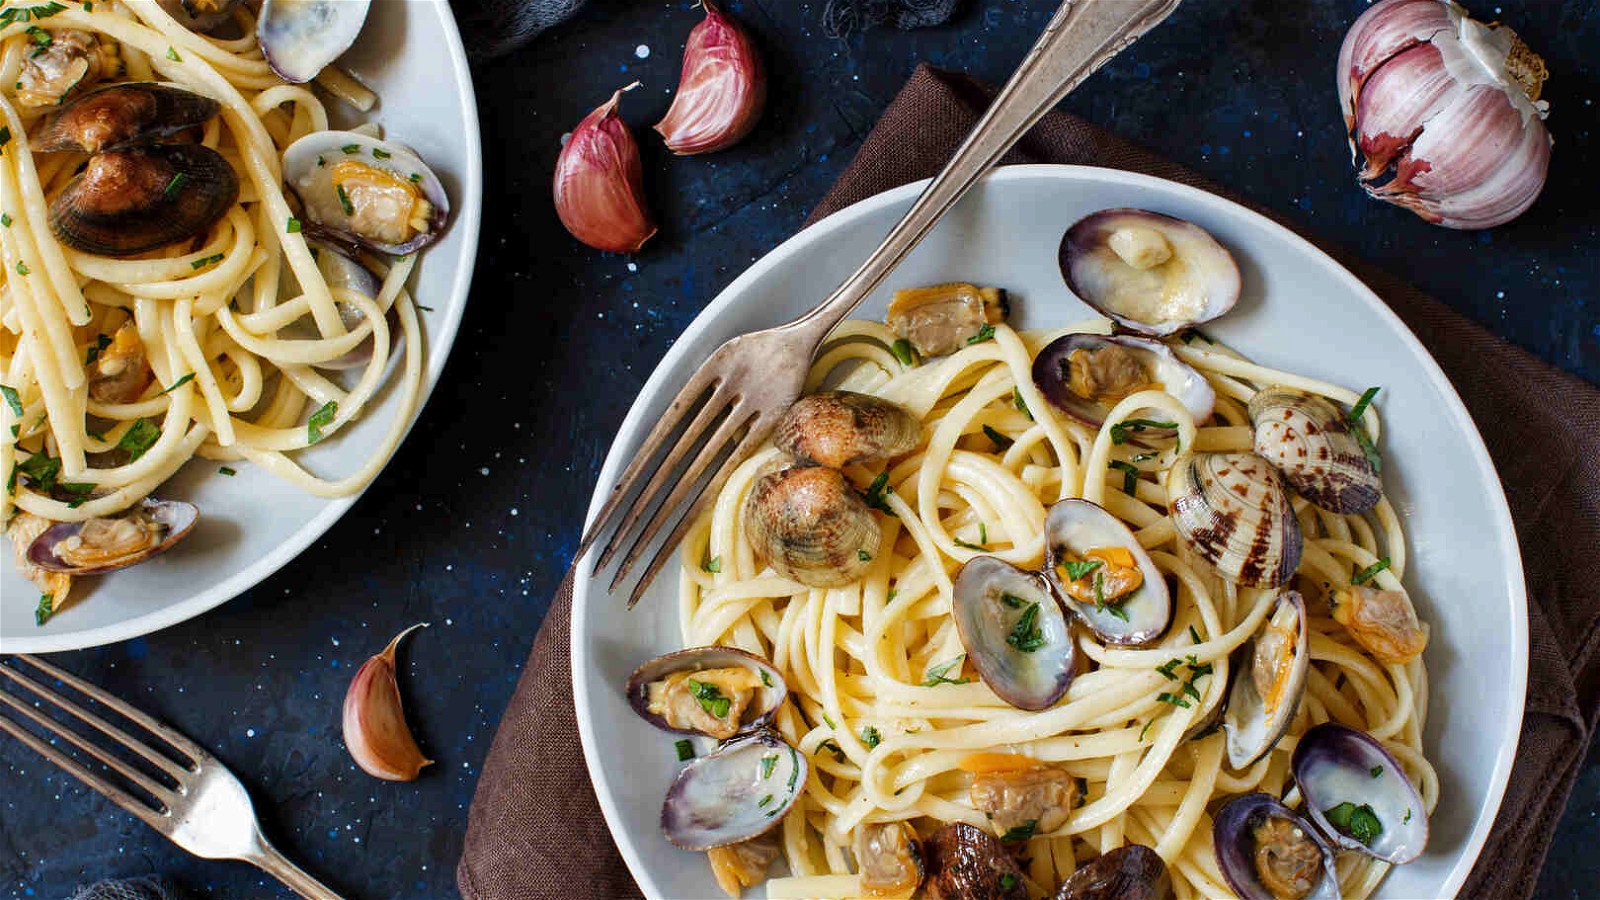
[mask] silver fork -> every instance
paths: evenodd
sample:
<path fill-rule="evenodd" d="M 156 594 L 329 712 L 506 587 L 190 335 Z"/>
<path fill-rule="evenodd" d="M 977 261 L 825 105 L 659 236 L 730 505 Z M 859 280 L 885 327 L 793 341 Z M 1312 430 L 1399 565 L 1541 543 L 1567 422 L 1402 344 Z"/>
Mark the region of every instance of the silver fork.
<path fill-rule="evenodd" d="M 784 325 L 736 337 L 723 344 L 696 371 L 656 423 L 585 534 L 576 555 L 579 559 L 608 528 L 615 526 L 594 567 L 602 572 L 623 548 L 627 549 L 609 585 L 614 593 L 645 550 L 678 511 L 688 506 L 630 593 L 629 607 L 635 605 L 692 523 L 734 469 L 761 445 L 786 409 L 800 396 L 811 360 L 832 329 L 877 287 L 948 211 L 1047 111 L 1095 70 L 1167 17 L 1181 0 L 1066 0 L 991 106 L 949 162 L 861 267 L 815 309 Z"/>
<path fill-rule="evenodd" d="M 91 684 L 37 658 L 21 654 L 12 657 L 77 690 L 135 724 L 165 745 L 165 750 L 129 733 L 62 695 L 8 662 L 0 664 L 0 673 L 28 694 L 0 688 L 0 728 L 93 788 L 189 852 L 205 858 L 242 860 L 253 864 L 309 900 L 340 900 L 340 896 L 289 861 L 264 838 L 249 796 L 238 779 L 214 757 L 179 732 Z M 137 790 L 121 787 L 20 725 L 17 714 L 105 765 Z M 149 765 L 140 767 L 40 710 L 50 706 L 81 721 Z"/>

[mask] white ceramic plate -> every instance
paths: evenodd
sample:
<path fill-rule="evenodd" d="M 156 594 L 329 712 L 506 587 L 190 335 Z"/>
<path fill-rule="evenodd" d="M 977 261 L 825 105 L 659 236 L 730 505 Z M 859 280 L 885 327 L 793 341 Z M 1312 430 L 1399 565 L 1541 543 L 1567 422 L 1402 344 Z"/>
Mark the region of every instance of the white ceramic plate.
<path fill-rule="evenodd" d="M 1237 253 L 1245 288 L 1237 310 L 1206 329 L 1258 361 L 1360 389 L 1380 384 L 1386 488 L 1409 532 L 1408 586 L 1434 631 L 1426 656 L 1432 690 L 1425 746 L 1441 778 L 1441 798 L 1425 856 L 1393 871 L 1377 894 L 1386 898 L 1451 897 L 1460 888 L 1489 831 L 1510 771 L 1522 716 L 1527 659 L 1524 585 L 1515 534 L 1497 475 L 1466 411 L 1441 371 L 1399 319 L 1360 282 L 1313 246 L 1263 217 L 1208 193 L 1147 177 L 1096 168 L 1018 165 L 993 174 L 962 202 L 859 310 L 859 316 L 882 319 L 890 292 L 901 287 L 958 280 L 1003 286 L 1019 298 L 1014 319 L 1020 327 L 1053 326 L 1092 314 L 1065 290 L 1057 265 L 1057 246 L 1065 228 L 1087 212 L 1118 205 L 1148 208 L 1197 222 Z M 675 850 L 658 833 L 660 801 L 678 767 L 671 736 L 653 729 L 631 712 L 621 688 L 639 662 L 681 646 L 674 577 L 669 569 L 632 613 L 594 577 L 586 559 L 576 575 L 572 645 L 575 701 L 586 760 L 608 823 L 632 873 L 648 897 L 720 897 L 703 856 Z M 589 510 L 592 518 L 647 429 L 698 364 L 724 339 L 785 321 L 813 305 L 859 264 L 913 200 L 921 185 L 909 185 L 863 201 L 789 240 L 746 271 L 695 320 L 647 382 L 613 445 Z"/>
<path fill-rule="evenodd" d="M 132 638 L 194 617 L 240 594 L 286 564 L 320 536 L 354 504 L 356 497 L 328 500 L 314 497 L 249 464 L 236 464 L 237 477 L 218 477 L 216 464 L 198 460 L 186 466 L 160 493 L 199 504 L 203 518 L 193 534 L 174 550 L 146 564 L 104 577 L 79 581 L 70 606 L 40 628 L 33 619 L 38 590 L 17 574 L 6 542 L 0 566 L 0 652 L 44 652 L 84 648 Z M 445 184 L 453 206 L 447 234 L 424 251 L 411 285 L 416 302 L 433 309 L 421 312 L 426 347 L 424 400 L 438 379 L 463 314 L 476 253 L 481 209 L 482 182 L 479 131 L 472 82 L 455 23 L 446 0 L 374 3 L 360 39 L 340 61 L 381 95 L 373 117 L 383 125 L 387 136 L 416 148 Z M 369 405 L 362 418 L 333 439 L 299 456 L 313 471 L 339 478 L 362 463 L 382 439 L 393 414 L 392 392 L 385 391 Z M 330 116 L 350 111 L 330 100 Z"/>

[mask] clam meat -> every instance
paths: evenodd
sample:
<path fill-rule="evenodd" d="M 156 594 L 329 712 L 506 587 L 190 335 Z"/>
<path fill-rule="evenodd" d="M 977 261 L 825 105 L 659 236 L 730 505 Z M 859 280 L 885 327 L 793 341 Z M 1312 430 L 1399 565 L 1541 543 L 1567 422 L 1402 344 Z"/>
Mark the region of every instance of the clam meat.
<path fill-rule="evenodd" d="M 1050 707 L 1064 694 L 1081 667 L 1069 622 L 1042 574 L 1022 570 L 996 557 L 979 555 L 962 566 L 953 584 L 952 613 L 963 648 L 984 683 L 999 697 L 1019 709 L 1036 710 Z"/>
<path fill-rule="evenodd" d="M 661 729 L 687 734 L 702 734 L 722 740 L 767 724 L 787 695 L 787 686 L 781 673 L 763 659 L 732 647 L 710 646 L 681 650 L 658 657 L 639 667 L 630 677 L 625 689 L 631 706 L 642 718 Z"/>
<path fill-rule="evenodd" d="M 1428 840 L 1428 816 L 1421 797 L 1394 756 L 1369 734 L 1329 721 L 1310 729 L 1299 739 L 1290 765 L 1312 821 L 1334 844 L 1395 864 L 1410 862 L 1421 854 Z"/>
<path fill-rule="evenodd" d="M 1296 492 L 1318 506 L 1339 514 L 1363 513 L 1377 504 L 1383 492 L 1378 470 L 1368 458 L 1341 411 L 1325 398 L 1298 390 L 1276 387 L 1257 392 L 1247 407 L 1253 424 L 1254 451 L 1273 465 Z"/>
<path fill-rule="evenodd" d="M 1067 608 L 1104 641 L 1115 644 L 1145 644 L 1164 633 L 1171 619 L 1172 603 L 1165 578 L 1128 527 L 1105 509 L 1086 499 L 1065 499 L 1051 506 L 1045 521 L 1046 559 L 1045 576 L 1064 600 Z"/>
<path fill-rule="evenodd" d="M 309 82 L 345 52 L 355 41 L 365 23 L 371 0 L 263 0 L 255 28 L 258 42 L 269 65 L 278 76 L 291 83 Z"/>
<path fill-rule="evenodd" d="M 1174 893 L 1170 874 L 1164 861 L 1156 851 L 1146 845 L 1128 844 L 1098 856 L 1077 870 L 1063 882 L 1054 896 L 1054 900 L 1172 900 Z"/>
<path fill-rule="evenodd" d="M 115 44 L 101 42 L 96 34 L 75 29 L 57 29 L 43 32 L 46 42 L 38 45 L 24 58 L 15 83 L 15 99 L 23 106 L 37 109 L 62 105 L 74 94 L 88 88 L 103 78 L 121 73 L 122 63 Z"/>
<path fill-rule="evenodd" d="M 90 367 L 88 391 L 90 398 L 98 402 L 112 404 L 127 404 L 138 400 L 153 380 L 154 376 L 148 362 L 136 323 L 130 319 L 117 329 L 110 341 L 99 353 Z"/>
<path fill-rule="evenodd" d="M 984 327 L 1003 323 L 1009 313 L 1009 297 L 1003 289 L 977 286 L 967 283 L 950 283 L 938 285 L 898 290 L 892 297 L 885 322 L 897 336 L 910 342 L 918 354 L 924 357 L 944 356 L 957 352 L 980 336 Z"/>
<path fill-rule="evenodd" d="M 355 132 L 321 131 L 308 134 L 283 151 L 283 176 L 303 206 L 307 231 L 320 238 L 396 256 L 410 253 L 439 238 L 449 216 L 449 200 L 440 180 L 414 151 L 399 144 Z"/>
<path fill-rule="evenodd" d="M 1218 865 L 1229 885 L 1242 900 L 1339 900 L 1341 895 L 1332 851 L 1308 822 L 1275 798 L 1262 792 L 1234 797 L 1218 811 L 1213 824 L 1213 844 Z"/>
<path fill-rule="evenodd" d="M 20 510 L 12 518 L 5 531 L 12 544 L 14 556 L 19 574 L 30 581 L 40 590 L 41 594 L 50 596 L 53 610 L 60 609 L 66 600 L 72 584 L 71 575 L 64 572 L 48 570 L 34 564 L 28 552 L 36 539 L 52 528 L 53 523 L 48 519 Z"/>
<path fill-rule="evenodd" d="M 1196 423 L 1205 422 L 1213 412 L 1216 394 L 1206 378 L 1160 342 L 1131 336 L 1109 336 L 1075 333 L 1057 338 L 1039 352 L 1032 367 L 1033 381 L 1048 401 L 1064 413 L 1092 428 L 1100 428 L 1115 405 L 1130 395 L 1147 390 L 1162 390 L 1180 401 Z M 1169 436 L 1173 430 L 1156 425 L 1148 432 L 1152 436 Z"/>
<path fill-rule="evenodd" d="M 1029 894 L 1023 882 L 1023 873 L 1004 845 L 990 833 L 964 822 L 955 822 L 943 826 L 931 835 L 925 845 L 928 874 L 925 887 L 929 900 L 1027 900 Z"/>
<path fill-rule="evenodd" d="M 1069 289 L 1088 305 L 1132 331 L 1161 337 L 1216 318 L 1231 310 L 1239 298 L 1241 282 L 1238 266 L 1231 253 L 1204 229 L 1183 220 L 1141 209 L 1117 208 L 1092 213 L 1068 228 L 1060 247 L 1060 267 Z"/>
<path fill-rule="evenodd" d="M 147 498 L 115 516 L 91 518 L 83 521 L 55 523 L 29 543 L 28 561 L 41 569 L 75 575 L 99 574 L 132 566 L 170 549 L 191 532 L 198 519 L 197 507 L 188 503 Z"/>
<path fill-rule="evenodd" d="M 908 822 L 864 823 L 857 828 L 854 845 L 862 894 L 871 897 L 909 897 L 921 883 L 924 876 L 924 866 L 921 845 L 916 832 Z"/>
<path fill-rule="evenodd" d="M 232 19 L 234 10 L 239 4 L 240 0 L 158 0 L 159 5 L 171 17 L 189 30 L 199 33 L 210 33 Z"/>
<path fill-rule="evenodd" d="M 922 424 L 901 406 L 871 395 L 845 391 L 824 391 L 804 397 L 793 404 L 777 424 L 772 439 L 775 446 L 792 456 L 803 465 L 816 465 L 840 468 L 850 465 L 882 461 L 910 452 L 921 442 Z"/>
<path fill-rule="evenodd" d="M 1064 769 L 1020 754 L 1002 753 L 980 753 L 967 756 L 961 762 L 960 767 L 974 776 L 968 792 L 970 803 L 990 820 L 1002 842 L 1009 843 L 1053 832 L 1066 824 L 1077 802 L 1077 779 Z"/>
<path fill-rule="evenodd" d="M 1289 496 L 1277 472 L 1264 459 L 1252 453 L 1194 453 L 1178 460 L 1168 472 L 1167 486 L 1173 525 L 1186 546 L 1211 565 L 1223 579 L 1242 586 L 1277 587 L 1287 583 L 1298 567 L 1303 547 L 1300 527 Z"/>
<path fill-rule="evenodd" d="M 824 588 L 844 586 L 862 578 L 878 554 L 882 537 L 881 528 L 871 509 L 839 470 L 819 466 L 791 468 L 766 474 L 753 485 L 742 511 L 746 534 L 757 555 L 780 574 L 810 587 Z"/>
<path fill-rule="evenodd" d="M 672 845 L 691 851 L 705 851 L 754 839 L 776 828 L 804 790 L 809 767 L 805 757 L 774 732 L 762 730 L 729 741 L 707 756 L 697 757 L 682 767 L 665 796 L 660 821 L 663 834 Z"/>
<path fill-rule="evenodd" d="M 1305 688 L 1311 658 L 1304 601 L 1295 591 L 1285 591 L 1273 600 L 1273 608 L 1254 636 L 1237 651 L 1232 668 L 1227 707 L 1222 716 L 1228 761 L 1235 770 L 1245 768 L 1270 751 L 1287 731 L 1296 714 Z"/>
<path fill-rule="evenodd" d="M 1428 642 L 1428 631 L 1419 621 L 1408 595 L 1401 590 L 1381 590 L 1362 584 L 1333 592 L 1329 599 L 1332 617 L 1341 624 L 1356 642 L 1382 663 L 1400 665 L 1410 662 L 1423 652 Z"/>
<path fill-rule="evenodd" d="M 756 886 L 764 881 L 772 864 L 780 856 L 782 848 L 774 833 L 770 833 L 734 844 L 712 848 L 706 852 L 715 880 L 729 897 L 740 897 L 744 888 Z"/>

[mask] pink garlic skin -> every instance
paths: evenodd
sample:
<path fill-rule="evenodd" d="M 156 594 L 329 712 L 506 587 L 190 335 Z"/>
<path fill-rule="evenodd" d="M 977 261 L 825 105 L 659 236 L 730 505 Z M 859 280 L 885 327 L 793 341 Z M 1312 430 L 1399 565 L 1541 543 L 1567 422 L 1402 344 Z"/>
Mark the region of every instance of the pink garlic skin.
<path fill-rule="evenodd" d="M 575 127 L 557 159 L 553 182 L 553 198 L 558 217 L 573 236 L 588 246 L 608 252 L 633 253 L 658 231 L 643 195 L 641 162 L 637 142 L 617 112 L 622 93 L 638 84 L 616 91 L 608 101 L 594 110 Z"/>
<path fill-rule="evenodd" d="M 402 631 L 378 654 L 370 658 L 358 669 L 347 690 L 342 710 L 342 732 L 346 747 L 352 758 L 363 771 L 382 780 L 404 782 L 414 780 L 422 769 L 434 762 L 425 757 L 415 742 L 405 719 L 395 672 L 395 652 L 400 641 L 417 628 L 426 627 L 426 623 L 419 623 Z"/>
<path fill-rule="evenodd" d="M 1430 222 L 1457 229 L 1487 229 L 1511 220 L 1531 206 L 1544 186 L 1553 142 L 1542 121 L 1548 105 L 1532 101 L 1504 64 L 1514 37 L 1509 29 L 1485 27 L 1445 0 L 1381 0 L 1357 19 L 1347 35 L 1340 52 L 1338 87 L 1362 186 L 1371 196 L 1407 208 Z M 1384 184 L 1377 182 L 1392 170 L 1394 177 Z"/>
<path fill-rule="evenodd" d="M 655 126 L 670 150 L 679 155 L 694 155 L 722 150 L 738 142 L 754 128 L 765 106 L 766 84 L 761 57 L 749 35 L 710 0 L 702 0 L 707 17 L 691 31 L 685 50 L 677 93 L 664 119 Z"/>

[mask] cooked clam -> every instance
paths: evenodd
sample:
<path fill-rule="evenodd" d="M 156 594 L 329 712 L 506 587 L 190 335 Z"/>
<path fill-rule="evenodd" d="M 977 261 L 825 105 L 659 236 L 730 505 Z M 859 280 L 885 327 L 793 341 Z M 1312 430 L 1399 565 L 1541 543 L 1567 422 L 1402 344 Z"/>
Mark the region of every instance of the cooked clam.
<path fill-rule="evenodd" d="M 60 106 L 76 92 L 86 89 L 104 77 L 118 74 L 123 66 L 115 43 L 101 43 L 96 34 L 75 29 L 57 29 L 46 33 L 50 42 L 34 48 L 23 61 L 15 83 L 15 99 L 23 106 L 36 108 Z"/>
<path fill-rule="evenodd" d="M 1181 538 L 1224 579 L 1244 586 L 1275 587 L 1287 583 L 1298 567 L 1303 547 L 1299 524 L 1289 497 L 1276 471 L 1264 459 L 1251 453 L 1195 453 L 1178 460 L 1169 471 L 1167 484 L 1172 522 Z"/>
<path fill-rule="evenodd" d="M 952 612 L 961 642 L 982 680 L 1001 698 L 1019 709 L 1036 710 L 1051 706 L 1065 693 L 1080 667 L 1069 623 L 1043 576 L 1020 569 L 993 556 L 976 556 L 961 567 L 953 586 Z"/>
<path fill-rule="evenodd" d="M 1073 873 L 1060 887 L 1053 900 L 1170 900 L 1174 897 L 1171 876 L 1164 861 L 1151 847 L 1138 844 L 1129 844 L 1100 855 Z"/>
<path fill-rule="evenodd" d="M 206 122 L 218 113 L 221 105 L 213 99 L 171 85 L 147 82 L 129 82 L 97 89 L 74 99 L 39 128 L 30 138 L 30 145 L 36 152 L 54 152 L 72 150 L 94 153 L 137 143 L 157 143 Z"/>
<path fill-rule="evenodd" d="M 794 403 L 777 424 L 772 439 L 775 446 L 792 456 L 802 464 L 841 468 L 848 465 L 880 461 L 910 452 L 921 442 L 922 429 L 920 422 L 900 406 L 874 396 L 846 391 L 824 391 L 804 397 Z"/>
<path fill-rule="evenodd" d="M 1262 792 L 1235 797 L 1219 810 L 1213 824 L 1214 851 L 1221 872 L 1241 900 L 1339 900 L 1340 894 L 1333 853 L 1310 824 L 1275 798 Z"/>
<path fill-rule="evenodd" d="M 903 822 L 864 823 L 857 828 L 854 847 L 862 893 L 870 897 L 901 897 L 911 895 L 920 884 L 925 874 L 921 846 L 916 832 L 908 823 Z"/>
<path fill-rule="evenodd" d="M 108 344 L 101 350 L 91 366 L 88 389 L 89 396 L 95 401 L 112 404 L 127 404 L 137 400 L 153 380 L 153 373 L 148 363 L 136 323 L 130 319 L 116 331 Z"/>
<path fill-rule="evenodd" d="M 1205 230 L 1187 221 L 1140 209 L 1120 208 L 1098 211 L 1076 222 L 1065 234 L 1060 249 L 1060 267 L 1070 290 L 1087 304 L 1131 330 L 1150 335 L 1164 335 L 1220 317 L 1236 304 L 1241 286 L 1239 270 L 1232 254 Z"/>
<path fill-rule="evenodd" d="M 85 253 L 117 257 L 135 255 L 202 234 L 233 205 L 239 192 L 238 176 L 222 154 L 196 143 L 129 147 L 98 153 L 90 158 L 85 169 L 50 204 L 50 224 L 58 240 Z"/>
<path fill-rule="evenodd" d="M 757 885 L 763 882 L 771 865 L 782 852 L 782 847 L 775 834 L 770 833 L 734 844 L 710 849 L 707 854 L 714 878 L 729 897 L 740 897 L 743 889 Z"/>
<path fill-rule="evenodd" d="M 668 841 L 683 850 L 704 851 L 756 838 L 778 826 L 804 788 L 808 770 L 807 759 L 772 731 L 758 731 L 725 743 L 713 753 L 690 761 L 680 770 L 668 791 L 661 811 L 661 830 Z"/>
<path fill-rule="evenodd" d="M 231 20 L 234 9 L 238 6 L 240 0 L 157 0 L 162 9 L 175 20 L 190 30 L 199 33 L 209 33 Z"/>
<path fill-rule="evenodd" d="M 132 566 L 170 549 L 190 533 L 199 518 L 195 505 L 178 501 L 160 501 L 147 498 L 115 516 L 93 518 L 78 522 L 56 523 L 35 538 L 28 547 L 28 561 L 41 569 L 75 575 L 99 574 Z"/>
<path fill-rule="evenodd" d="M 1116 517 L 1090 500 L 1066 499 L 1051 506 L 1045 522 L 1046 576 L 1072 612 L 1103 640 L 1115 644 L 1143 644 L 1156 639 L 1166 630 L 1171 618 L 1172 604 L 1166 581 L 1131 531 Z"/>
<path fill-rule="evenodd" d="M 710 646 L 686 649 L 655 658 L 638 668 L 630 677 L 625 690 L 631 705 L 640 716 L 659 728 L 686 734 L 704 734 L 721 740 L 766 724 L 787 696 L 787 684 L 779 671 L 761 658 L 731 647 Z"/>
<path fill-rule="evenodd" d="M 1283 591 L 1273 602 L 1275 606 L 1254 636 L 1234 654 L 1227 707 L 1221 718 L 1229 764 L 1236 769 L 1246 768 L 1273 748 L 1292 724 L 1305 688 L 1311 658 L 1304 601 L 1295 591 Z"/>
<path fill-rule="evenodd" d="M 303 83 L 311 80 L 353 45 L 363 26 L 370 6 L 370 0 L 265 0 L 261 6 L 256 28 L 258 42 L 271 69 L 287 82 Z"/>
<path fill-rule="evenodd" d="M 1323 397 L 1296 390 L 1278 387 L 1257 392 L 1247 407 L 1254 427 L 1254 451 L 1276 467 L 1293 489 L 1316 505 L 1339 514 L 1361 513 L 1375 506 L 1383 493 L 1379 474 L 1350 429 L 1343 413 Z"/>
<path fill-rule="evenodd" d="M 1029 895 L 1023 881 L 1023 874 L 1017 863 L 998 839 L 986 831 L 964 822 L 955 822 L 942 826 L 925 843 L 928 876 L 925 885 L 929 900 L 1027 900 Z"/>
<path fill-rule="evenodd" d="M 1419 621 L 1408 595 L 1403 591 L 1378 589 L 1363 584 L 1336 591 L 1329 598 L 1332 617 L 1345 628 L 1355 641 L 1382 663 L 1404 665 L 1423 652 L 1428 642 L 1428 632 Z"/>
<path fill-rule="evenodd" d="M 437 239 L 446 225 L 450 204 L 442 183 L 416 153 L 402 145 L 355 132 L 321 131 L 306 135 L 285 150 L 283 157 L 284 178 L 304 206 L 307 230 L 324 238 L 391 255 L 406 255 Z"/>
<path fill-rule="evenodd" d="M 882 537 L 880 525 L 869 507 L 840 471 L 825 467 L 796 467 L 764 475 L 751 489 L 742 513 L 747 536 L 754 551 L 780 574 L 815 588 L 838 587 L 861 579 L 878 553 Z"/>
<path fill-rule="evenodd" d="M 66 600 L 72 584 L 71 576 L 64 572 L 47 570 L 32 563 L 29 552 L 35 540 L 51 529 L 54 523 L 47 519 L 24 511 L 18 511 L 4 529 L 12 544 L 14 556 L 19 573 L 34 584 L 42 594 L 51 596 L 52 610 L 59 610 Z"/>
<path fill-rule="evenodd" d="M 1077 801 L 1077 779 L 1065 769 L 1024 755 L 1009 753 L 975 753 L 962 759 L 959 768 L 974 775 L 969 790 L 969 799 L 974 808 L 985 814 L 1003 843 L 1025 840 L 1029 837 L 1051 833 L 1066 824 Z"/>
<path fill-rule="evenodd" d="M 1312 821 L 1334 844 L 1396 864 L 1412 861 L 1422 853 L 1428 840 L 1428 818 L 1421 796 L 1393 755 L 1369 734 L 1329 721 L 1310 729 L 1299 739 L 1290 765 Z"/>
<path fill-rule="evenodd" d="M 926 357 L 942 356 L 955 353 L 981 334 L 983 327 L 1003 323 L 1009 313 L 1009 298 L 1003 289 L 977 286 L 967 283 L 950 283 L 896 291 L 890 303 L 885 323 L 896 335 L 910 342 L 919 355 Z"/>
<path fill-rule="evenodd" d="M 1031 373 L 1036 386 L 1054 406 L 1078 421 L 1096 429 L 1103 424 L 1111 409 L 1127 396 L 1145 390 L 1162 390 L 1179 400 L 1197 424 L 1204 421 L 1212 415 L 1216 395 L 1206 378 L 1159 342 L 1136 337 L 1069 334 L 1056 339 L 1038 352 Z M 1164 436 L 1173 432 L 1156 426 L 1148 432 L 1153 436 Z"/>

